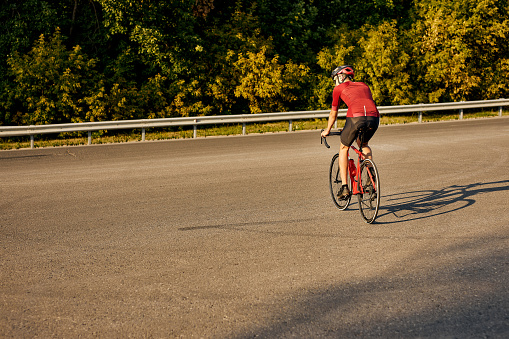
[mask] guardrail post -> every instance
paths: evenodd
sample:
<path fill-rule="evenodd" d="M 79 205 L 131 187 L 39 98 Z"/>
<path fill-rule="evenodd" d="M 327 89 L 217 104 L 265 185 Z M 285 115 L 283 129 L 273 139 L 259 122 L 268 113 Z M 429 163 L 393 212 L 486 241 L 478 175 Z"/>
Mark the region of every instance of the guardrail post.
<path fill-rule="evenodd" d="M 293 121 L 291 120 L 289 120 L 289 132 L 292 132 L 292 127 Z"/>
<path fill-rule="evenodd" d="M 92 132 L 90 131 L 88 131 L 88 143 L 86 144 L 91 145 L 92 143 Z"/>
<path fill-rule="evenodd" d="M 463 118 L 463 109 L 460 109 L 459 112 L 459 119 L 462 120 Z"/>
<path fill-rule="evenodd" d="M 246 124 L 247 123 L 243 122 L 242 129 L 242 135 L 246 135 Z"/>
<path fill-rule="evenodd" d="M 421 123 L 422 122 L 422 118 L 423 112 L 421 112 L 423 111 L 419 112 L 418 117 L 418 122 Z"/>
<path fill-rule="evenodd" d="M 142 141 L 145 141 L 145 135 L 146 133 L 145 128 L 142 128 Z"/>
<path fill-rule="evenodd" d="M 34 147 L 34 134 L 32 134 L 33 132 L 32 128 L 36 126 L 32 125 L 30 125 L 29 128 L 30 133 L 31 131 L 30 136 L 30 148 L 33 149 Z"/>
<path fill-rule="evenodd" d="M 503 107 L 501 105 L 499 108 L 499 117 L 502 117 L 502 111 Z"/>
<path fill-rule="evenodd" d="M 197 124 L 193 125 L 193 138 L 197 138 L 197 125 L 195 125 Z M 194 121 L 196 124 L 197 120 L 197 119 L 195 119 Z"/>

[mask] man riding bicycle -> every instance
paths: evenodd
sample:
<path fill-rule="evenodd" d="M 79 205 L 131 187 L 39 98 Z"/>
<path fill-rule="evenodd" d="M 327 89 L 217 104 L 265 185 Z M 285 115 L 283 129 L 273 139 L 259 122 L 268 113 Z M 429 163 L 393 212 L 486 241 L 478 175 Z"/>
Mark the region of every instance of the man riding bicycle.
<path fill-rule="evenodd" d="M 369 88 L 364 82 L 354 82 L 354 70 L 352 66 L 345 65 L 335 68 L 332 73 L 331 77 L 335 85 L 333 92 L 332 108 L 328 120 L 328 126 L 322 133 L 322 137 L 326 137 L 330 132 L 337 118 L 338 110 L 339 105 L 343 102 L 348 106 L 346 121 L 341 134 L 341 144 L 339 152 L 339 163 L 341 179 L 343 184 L 338 194 L 338 198 L 342 199 L 346 199 L 352 194 L 347 186 L 348 164 L 348 150 L 356 138 L 358 146 L 362 148 L 362 152 L 368 159 L 372 159 L 372 150 L 367 144 L 376 131 L 379 125 L 379 113 Z M 358 133 L 362 127 L 364 131 L 363 143 L 361 146 Z"/>

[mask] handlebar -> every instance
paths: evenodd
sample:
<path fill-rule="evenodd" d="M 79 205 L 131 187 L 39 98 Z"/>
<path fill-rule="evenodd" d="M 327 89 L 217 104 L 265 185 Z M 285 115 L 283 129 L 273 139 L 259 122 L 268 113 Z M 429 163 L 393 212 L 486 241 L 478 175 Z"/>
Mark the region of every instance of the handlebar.
<path fill-rule="evenodd" d="M 332 131 L 327 135 L 330 136 L 340 136 L 342 131 L 343 130 L 338 130 L 340 131 L 336 131 L 332 132 Z M 322 137 L 321 135 L 321 144 L 326 144 L 324 145 L 328 148 L 330 148 L 326 140 L 326 137 Z M 324 131 L 323 128 L 320 133 Z"/>

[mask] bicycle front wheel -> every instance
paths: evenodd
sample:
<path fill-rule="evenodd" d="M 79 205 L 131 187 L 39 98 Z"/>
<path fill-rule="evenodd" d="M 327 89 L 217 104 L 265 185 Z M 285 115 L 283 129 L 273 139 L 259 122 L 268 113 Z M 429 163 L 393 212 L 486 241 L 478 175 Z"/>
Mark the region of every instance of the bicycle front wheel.
<path fill-rule="evenodd" d="M 367 223 L 372 223 L 376 218 L 379 210 L 380 200 L 380 184 L 378 171 L 373 161 L 369 159 L 365 159 L 361 164 L 361 174 L 360 183 L 361 191 L 358 196 L 358 200 L 361 214 Z"/>
<path fill-rule="evenodd" d="M 335 154 L 331 161 L 329 173 L 329 183 L 331 196 L 333 201 L 337 208 L 341 210 L 345 210 L 348 206 L 351 200 L 351 196 L 345 199 L 339 199 L 337 196 L 343 184 L 341 178 L 339 164 L 339 154 Z M 351 190 L 350 184 L 349 186 L 350 190 Z"/>

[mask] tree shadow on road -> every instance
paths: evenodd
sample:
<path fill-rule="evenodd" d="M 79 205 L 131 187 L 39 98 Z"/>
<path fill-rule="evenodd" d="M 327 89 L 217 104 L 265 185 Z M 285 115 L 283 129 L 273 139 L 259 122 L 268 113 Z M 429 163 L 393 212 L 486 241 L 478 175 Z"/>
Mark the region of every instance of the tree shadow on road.
<path fill-rule="evenodd" d="M 478 183 L 467 185 L 452 185 L 439 190 L 424 190 L 393 194 L 388 196 L 384 196 L 377 222 L 381 224 L 403 222 L 428 218 L 449 213 L 470 207 L 476 203 L 476 197 L 483 194 L 504 191 L 509 191 L 509 180 L 500 181 L 485 183 Z M 392 216 L 395 218 L 390 221 L 378 221 L 383 216 Z"/>
<path fill-rule="evenodd" d="M 238 335 L 231 335 L 235 339 L 256 337 L 261 338 L 313 337 L 332 338 L 506 338 L 509 333 L 509 315 L 508 310 L 509 294 L 505 283 L 509 277 L 507 268 L 508 258 L 505 249 L 508 239 L 506 234 L 486 238 L 483 242 L 476 239 L 464 239 L 444 247 L 438 246 L 434 249 L 440 257 L 455 258 L 449 262 L 421 266 L 420 261 L 430 260 L 420 252 L 405 258 L 405 268 L 396 265 L 377 275 L 321 288 L 307 290 L 295 297 L 288 297 L 282 301 L 275 313 L 261 326 L 238 331 Z"/>

